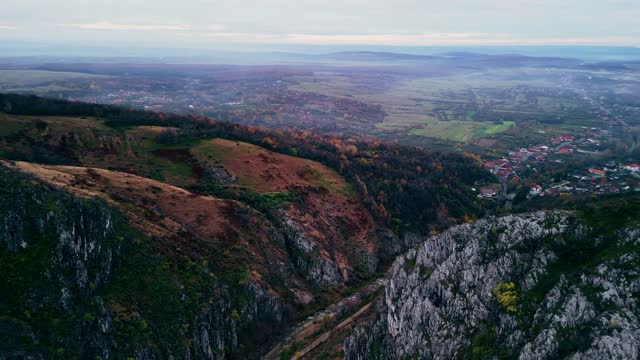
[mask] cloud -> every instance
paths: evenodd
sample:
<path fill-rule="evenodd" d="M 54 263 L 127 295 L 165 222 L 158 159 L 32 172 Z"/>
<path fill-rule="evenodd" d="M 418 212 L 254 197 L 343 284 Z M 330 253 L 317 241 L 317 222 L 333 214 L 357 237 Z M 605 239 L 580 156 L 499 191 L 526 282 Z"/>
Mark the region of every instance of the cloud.
<path fill-rule="evenodd" d="M 3 39 L 31 38 L 40 41 L 58 41 L 63 37 L 68 40 L 84 41 L 109 39 L 115 42 L 155 40 L 159 42 L 182 41 L 189 36 L 204 44 L 236 38 L 245 43 L 267 38 L 263 42 L 338 44 L 424 45 L 450 43 L 454 44 L 511 43 L 599 43 L 607 45 L 607 40 L 639 46 L 640 29 L 637 25 L 640 17 L 640 0 L 448 0 L 244 0 L 153 0 L 0 0 L 0 29 Z M 500 32 L 513 35 L 501 36 Z M 474 33 L 492 34 L 485 36 Z"/>
<path fill-rule="evenodd" d="M 598 45 L 621 46 L 637 46 L 640 42 L 640 37 L 627 36 L 619 37 L 527 37 L 508 34 L 464 33 L 400 34 L 396 33 L 384 34 L 281 34 L 234 32 L 215 31 L 202 33 L 194 32 L 184 32 L 183 36 L 207 38 L 211 41 L 221 43 L 267 44 L 300 45 L 358 45 L 423 46 L 462 46 L 469 45 L 473 46 L 492 45 Z"/>
<path fill-rule="evenodd" d="M 214 25 L 209 25 L 207 28 L 207 30 L 215 32 L 221 31 L 225 30 L 225 26 L 220 24 L 212 24 Z"/>
<path fill-rule="evenodd" d="M 116 24 L 109 22 L 97 22 L 93 23 L 83 23 L 61 24 L 61 26 L 65 27 L 89 30 L 121 31 L 188 31 L 191 27 L 187 25 L 177 25 L 155 24 Z"/>
<path fill-rule="evenodd" d="M 194 35 L 212 39 L 216 41 L 250 43 L 291 44 L 311 44 L 334 45 L 346 44 L 353 45 L 407 45 L 431 42 L 438 42 L 449 41 L 457 39 L 466 39 L 484 35 L 485 34 L 462 33 L 430 34 L 380 34 L 374 35 L 352 34 L 336 34 L 332 35 L 318 34 L 284 34 L 262 33 L 232 32 L 215 31 L 203 33 L 183 34 L 186 36 Z"/>
<path fill-rule="evenodd" d="M 566 45 L 619 46 L 637 46 L 640 42 L 640 37 L 628 36 L 575 37 L 525 37 L 506 34 L 457 33 L 437 33 L 433 34 L 340 34 L 336 35 L 318 34 L 288 34 L 284 35 L 248 34 L 236 34 L 232 38 L 237 41 L 249 42 L 253 39 L 259 42 L 298 45 L 367 45 L 390 46 L 448 46 L 519 45 Z"/>
<path fill-rule="evenodd" d="M 461 33 L 444 33 L 440 34 L 386 34 L 364 35 L 328 35 L 306 34 L 291 34 L 286 37 L 287 43 L 296 44 L 339 45 L 390 45 L 411 46 L 486 45 L 636 45 L 640 43 L 640 37 L 525 37 L 521 37 L 505 34 Z"/>
<path fill-rule="evenodd" d="M 266 41 L 284 41 L 287 37 L 283 35 L 260 33 L 251 33 L 229 32 L 208 32 L 208 33 L 201 34 L 205 37 L 213 39 L 225 39 L 235 41 L 244 42 L 259 41 L 257 42 Z"/>
<path fill-rule="evenodd" d="M 487 34 L 471 33 L 444 33 L 422 34 L 400 34 L 395 33 L 391 34 L 348 34 L 330 35 L 308 34 L 289 34 L 287 37 L 287 42 L 295 44 L 317 44 L 340 45 L 426 45 L 464 41 L 471 41 Z"/>
<path fill-rule="evenodd" d="M 574 45 L 597 46 L 637 46 L 640 42 L 640 37 L 614 36 L 610 36 L 606 37 L 564 37 L 542 38 L 501 38 L 483 40 L 479 45 L 510 45 L 539 46 L 560 45 L 567 46 Z M 475 45 L 472 42 L 470 45 Z M 467 45 L 463 43 L 462 45 Z"/>

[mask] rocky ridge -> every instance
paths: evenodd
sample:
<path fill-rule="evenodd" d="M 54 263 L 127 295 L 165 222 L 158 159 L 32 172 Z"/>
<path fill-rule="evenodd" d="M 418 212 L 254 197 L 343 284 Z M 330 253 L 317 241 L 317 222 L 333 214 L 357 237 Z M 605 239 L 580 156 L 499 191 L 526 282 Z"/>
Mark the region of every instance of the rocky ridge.
<path fill-rule="evenodd" d="M 9 295 L 0 301 L 0 357 L 40 358 L 114 358 L 159 359 L 168 357 L 190 359 L 223 359 L 242 348 L 243 337 L 264 325 L 283 323 L 286 312 L 282 299 L 261 283 L 248 279 L 238 286 L 230 287 L 207 270 L 204 264 L 182 263 L 182 259 L 167 260 L 159 253 L 148 249 L 150 239 L 130 225 L 120 209 L 115 208 L 99 197 L 80 198 L 0 166 L 0 240 L 2 244 L 0 255 L 3 280 L 0 285 L 3 294 Z"/>
<path fill-rule="evenodd" d="M 538 212 L 529 214 L 486 219 L 456 227 L 429 239 L 396 260 L 386 280 L 385 291 L 374 319 L 365 326 L 354 331 L 344 344 L 346 359 L 401 359 L 410 358 L 433 359 L 491 358 L 546 359 L 557 358 L 590 359 L 637 359 L 640 348 L 639 316 L 640 265 L 640 228 L 633 225 L 610 231 L 589 224 L 574 214 L 565 212 Z"/>
<path fill-rule="evenodd" d="M 42 165 L 9 161 L 0 163 L 0 205 L 0 252 L 4 277 L 1 284 L 15 296 L 0 304 L 0 327 L 11 329 L 6 336 L 0 333 L 6 348 L 0 348 L 0 354 L 30 358 L 81 357 L 156 359 L 169 357 L 191 359 L 219 359 L 254 354 L 258 347 L 246 348 L 266 341 L 277 331 L 283 331 L 294 316 L 295 304 L 308 304 L 318 292 L 338 286 L 352 272 L 352 266 L 337 268 L 338 261 L 327 261 L 314 241 L 306 237 L 284 211 L 270 220 L 238 202 L 193 194 L 181 188 L 128 174 L 93 168 Z M 356 254 L 363 262 L 352 265 L 373 272 L 378 261 L 370 253 Z M 15 336 L 27 336 L 30 340 L 24 344 Z M 61 324 L 61 328 L 51 330 L 51 323 Z M 242 231 L 242 226 L 250 226 L 254 231 Z M 243 256 L 251 256 L 255 261 L 244 260 Z M 195 216 L 199 210 L 207 216 Z"/>

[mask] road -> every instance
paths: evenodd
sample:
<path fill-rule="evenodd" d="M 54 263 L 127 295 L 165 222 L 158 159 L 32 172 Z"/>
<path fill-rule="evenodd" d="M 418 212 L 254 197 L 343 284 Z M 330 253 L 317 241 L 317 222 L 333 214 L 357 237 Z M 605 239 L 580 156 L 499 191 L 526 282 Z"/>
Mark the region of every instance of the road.
<path fill-rule="evenodd" d="M 325 309 L 316 313 L 294 328 L 288 335 L 262 358 L 266 360 L 275 360 L 279 359 L 282 352 L 286 347 L 294 343 L 301 343 L 306 345 L 302 350 L 296 353 L 292 359 L 299 359 L 302 353 L 307 354 L 321 344 L 329 339 L 332 334 L 350 324 L 359 316 L 371 307 L 371 303 L 363 304 L 384 285 L 384 278 L 380 278 L 356 292 L 356 293 Z M 339 320 L 355 310 L 355 313 L 331 329 L 318 335 L 319 332 L 325 329 L 327 325 Z"/>

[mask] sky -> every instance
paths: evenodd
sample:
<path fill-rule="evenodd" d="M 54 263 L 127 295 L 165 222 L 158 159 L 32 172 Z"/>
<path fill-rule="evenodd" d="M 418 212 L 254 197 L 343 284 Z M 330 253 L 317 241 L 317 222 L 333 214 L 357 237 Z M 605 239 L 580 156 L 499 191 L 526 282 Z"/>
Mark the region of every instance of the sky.
<path fill-rule="evenodd" d="M 64 43 L 82 45 L 117 44 L 143 46 L 197 47 L 268 45 L 372 45 L 385 46 L 582 45 L 640 46 L 640 0 L 268 0 L 2 0 L 0 11 L 0 42 Z"/>

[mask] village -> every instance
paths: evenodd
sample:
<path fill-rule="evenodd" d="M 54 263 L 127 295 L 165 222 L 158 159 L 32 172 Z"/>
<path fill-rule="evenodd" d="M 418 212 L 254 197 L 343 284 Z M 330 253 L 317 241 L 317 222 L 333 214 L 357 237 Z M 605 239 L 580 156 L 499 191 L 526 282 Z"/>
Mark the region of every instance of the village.
<path fill-rule="evenodd" d="M 538 174 L 542 169 L 557 168 L 571 164 L 588 164 L 579 169 L 572 169 L 559 178 L 556 175 L 532 185 L 527 197 L 558 195 L 563 193 L 599 195 L 633 191 L 640 191 L 640 165 L 633 163 L 622 163 L 610 159 L 605 165 L 605 160 L 595 158 L 604 153 L 602 144 L 613 138 L 628 126 L 620 113 L 622 109 L 616 104 L 608 104 L 605 98 L 592 95 L 587 89 L 574 85 L 572 76 L 562 76 L 560 86 L 573 92 L 580 97 L 591 110 L 593 115 L 605 128 L 583 126 L 569 134 L 558 135 L 542 143 L 509 151 L 506 157 L 484 162 L 484 167 L 499 178 L 502 189 L 502 193 L 494 187 L 484 187 L 479 189 L 478 197 L 491 199 L 500 196 L 512 199 L 516 194 L 508 194 L 508 184 L 519 183 L 522 178 L 539 178 Z M 542 135 L 545 131 L 539 131 Z"/>
<path fill-rule="evenodd" d="M 595 128 L 582 128 L 582 134 L 557 136 L 544 143 L 511 151 L 504 158 L 484 162 L 484 167 L 499 178 L 504 190 L 502 195 L 507 196 L 507 183 L 518 183 L 527 174 L 536 174 L 542 167 L 557 166 L 581 157 L 588 160 L 590 155 L 598 155 L 601 151 L 601 143 L 611 136 L 610 130 Z M 617 193 L 631 191 L 640 191 L 640 165 L 632 163 L 625 164 L 614 161 L 610 161 L 600 166 L 593 164 L 582 169 L 570 171 L 560 179 L 554 177 L 531 186 L 529 197 L 551 195 L 558 195 L 562 193 L 585 193 L 597 195 Z M 482 198 L 493 198 L 499 196 L 499 191 L 489 188 L 480 188 L 478 196 Z"/>
<path fill-rule="evenodd" d="M 636 164 L 623 165 L 616 162 L 610 162 L 601 168 L 589 168 L 585 170 L 571 172 L 566 180 L 556 183 L 552 180 L 542 184 L 536 185 L 532 188 L 529 194 L 531 196 L 558 195 L 561 193 L 585 193 L 597 195 L 612 194 L 634 191 L 640 191 L 640 165 Z"/>

